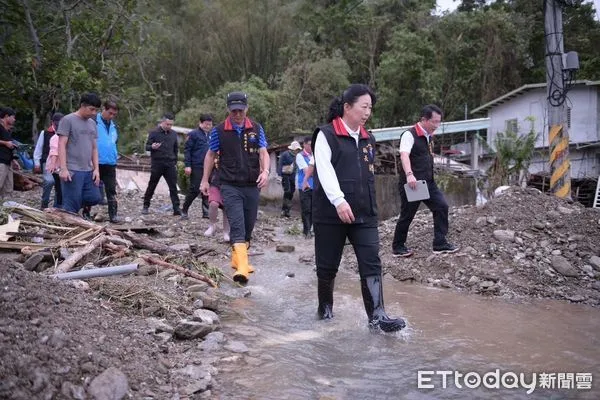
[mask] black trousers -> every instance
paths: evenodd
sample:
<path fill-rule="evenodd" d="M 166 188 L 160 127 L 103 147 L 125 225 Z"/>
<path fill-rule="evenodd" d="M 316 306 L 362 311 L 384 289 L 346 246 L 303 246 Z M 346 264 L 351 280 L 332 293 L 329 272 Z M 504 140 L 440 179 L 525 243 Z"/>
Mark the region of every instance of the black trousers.
<path fill-rule="evenodd" d="M 283 197 L 282 210 L 288 214 L 291 209 L 293 196 L 296 189 L 295 184 L 295 174 L 282 174 L 282 186 L 284 193 Z"/>
<path fill-rule="evenodd" d="M 204 171 L 202 167 L 192 167 L 190 178 L 190 185 L 183 206 L 183 211 L 187 212 L 193 201 L 200 195 L 202 199 L 202 210 L 203 216 L 207 216 L 209 204 L 208 203 L 208 196 L 201 195 L 200 190 L 200 186 Z"/>
<path fill-rule="evenodd" d="M 430 196 L 428 200 L 423 201 L 433 214 L 434 226 L 434 235 L 433 244 L 434 246 L 446 243 L 446 236 L 448 232 L 448 205 L 443 194 L 434 181 L 428 181 L 427 183 Z M 392 246 L 394 250 L 405 245 L 409 228 L 420 205 L 421 201 L 408 202 L 404 186 L 400 184 L 401 207 L 400 216 L 396 224 L 393 242 Z"/>
<path fill-rule="evenodd" d="M 147 189 L 144 196 L 143 204 L 144 208 L 148 208 L 150 206 L 150 202 L 153 196 L 157 185 L 161 177 L 163 176 L 169 188 L 170 196 L 172 204 L 174 210 L 178 210 L 180 205 L 177 190 L 177 171 L 176 164 L 164 164 L 153 164 L 151 167 L 151 174 Z"/>
<path fill-rule="evenodd" d="M 230 225 L 230 240 L 231 244 L 249 242 L 251 239 L 258 212 L 259 200 L 260 191 L 257 186 L 236 186 L 225 184 L 221 184 L 220 190 L 223 201 L 224 210 Z"/>
<path fill-rule="evenodd" d="M 345 243 L 347 237 L 352 245 L 358 262 L 359 274 L 361 279 L 369 276 L 380 275 L 382 270 L 379 254 L 379 236 L 378 232 L 377 221 L 369 223 L 353 224 L 330 224 L 314 223 L 316 261 L 317 275 L 319 279 L 329 280 L 334 279 L 338 271 Z"/>
<path fill-rule="evenodd" d="M 301 206 L 301 215 L 303 226 L 303 234 L 306 235 L 310 233 L 312 226 L 312 200 L 313 190 L 310 189 L 306 190 L 299 190 L 299 194 Z"/>
<path fill-rule="evenodd" d="M 116 179 L 116 165 L 99 164 L 100 180 L 103 182 L 108 204 L 109 203 L 116 203 L 116 188 L 117 184 Z"/>

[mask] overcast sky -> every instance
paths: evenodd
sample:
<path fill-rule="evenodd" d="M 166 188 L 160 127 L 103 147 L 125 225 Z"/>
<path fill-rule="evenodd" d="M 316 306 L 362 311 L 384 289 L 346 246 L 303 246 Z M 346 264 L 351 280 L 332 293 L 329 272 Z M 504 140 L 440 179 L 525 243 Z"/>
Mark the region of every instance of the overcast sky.
<path fill-rule="evenodd" d="M 454 10 L 460 3 L 460 0 L 437 0 L 438 7 L 440 8 L 440 11 L 450 10 Z M 597 19 L 600 20 L 600 0 L 593 0 L 594 5 L 595 7 Z"/>

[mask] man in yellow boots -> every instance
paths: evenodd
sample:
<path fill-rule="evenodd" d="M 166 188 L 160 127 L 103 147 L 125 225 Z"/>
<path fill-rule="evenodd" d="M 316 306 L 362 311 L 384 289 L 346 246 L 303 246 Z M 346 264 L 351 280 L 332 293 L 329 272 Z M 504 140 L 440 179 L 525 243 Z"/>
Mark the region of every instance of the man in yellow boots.
<path fill-rule="evenodd" d="M 242 92 L 232 92 L 227 95 L 227 107 L 229 114 L 225 121 L 214 128 L 210 134 L 209 148 L 204 161 L 204 172 L 200 188 L 203 195 L 208 195 L 210 175 L 213 169 L 215 156 L 219 153 L 219 177 L 224 209 L 230 224 L 230 239 L 232 246 L 232 266 L 236 271 L 232 279 L 241 284 L 246 284 L 249 279 L 249 274 L 255 271 L 248 263 L 248 249 L 258 211 L 260 189 L 267 184 L 269 176 L 269 156 L 267 150 L 267 140 L 262 126 L 258 123 L 247 117 L 248 105 L 248 96 Z"/>

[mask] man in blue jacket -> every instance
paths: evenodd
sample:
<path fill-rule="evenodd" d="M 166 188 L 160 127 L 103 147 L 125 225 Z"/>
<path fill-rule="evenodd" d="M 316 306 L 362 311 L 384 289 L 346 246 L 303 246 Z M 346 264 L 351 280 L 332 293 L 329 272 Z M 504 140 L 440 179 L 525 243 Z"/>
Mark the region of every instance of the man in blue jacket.
<path fill-rule="evenodd" d="M 188 209 L 192 203 L 200 193 L 200 186 L 204 170 L 204 159 L 208 150 L 209 142 L 209 135 L 213 125 L 212 115 L 204 114 L 200 116 L 198 129 L 190 131 L 184 149 L 185 174 L 190 177 L 190 185 L 182 209 L 182 219 L 188 219 Z M 202 218 L 208 218 L 208 196 L 202 195 Z"/>
<path fill-rule="evenodd" d="M 118 209 L 116 194 L 116 170 L 118 155 L 117 147 L 118 135 L 117 127 L 114 120 L 118 113 L 118 105 L 113 101 L 109 100 L 104 102 L 102 112 L 97 114 L 96 119 L 98 136 L 97 141 L 99 165 L 100 179 L 103 183 L 107 199 L 108 212 L 110 223 L 119 224 L 123 222 L 117 215 Z"/>

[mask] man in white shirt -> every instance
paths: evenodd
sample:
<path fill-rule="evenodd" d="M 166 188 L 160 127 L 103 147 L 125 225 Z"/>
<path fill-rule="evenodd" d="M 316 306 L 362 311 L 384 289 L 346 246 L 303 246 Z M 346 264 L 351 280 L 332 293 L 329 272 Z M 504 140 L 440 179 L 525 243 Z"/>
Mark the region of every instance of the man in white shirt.
<path fill-rule="evenodd" d="M 408 202 L 404 185 L 408 184 L 410 190 L 417 189 L 417 180 L 425 180 L 431 198 L 423 201 L 433 214 L 434 226 L 433 253 L 454 253 L 460 248 L 450 243 L 445 239 L 448 232 L 448 205 L 442 192 L 435 183 L 433 167 L 433 133 L 441 125 L 442 113 L 440 108 L 434 105 L 427 105 L 422 109 L 420 120 L 411 128 L 402 134 L 400 146 L 401 168 L 399 176 L 399 188 L 401 199 L 401 213 L 396 225 L 392 247 L 393 255 L 397 257 L 410 257 L 414 252 L 405 245 L 409 227 L 419 207 L 421 201 Z"/>

